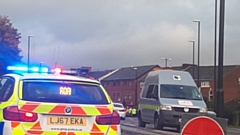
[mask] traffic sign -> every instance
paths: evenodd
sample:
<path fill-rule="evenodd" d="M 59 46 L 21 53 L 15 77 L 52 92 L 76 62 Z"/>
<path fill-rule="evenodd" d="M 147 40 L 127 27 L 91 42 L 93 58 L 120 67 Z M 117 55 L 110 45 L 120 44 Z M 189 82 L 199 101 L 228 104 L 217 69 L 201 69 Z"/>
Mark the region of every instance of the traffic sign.
<path fill-rule="evenodd" d="M 219 121 L 214 120 L 219 118 L 211 118 L 207 116 L 196 116 L 186 122 L 186 123 L 182 128 L 181 135 L 225 135 L 225 133 L 222 127 L 219 123 Z"/>

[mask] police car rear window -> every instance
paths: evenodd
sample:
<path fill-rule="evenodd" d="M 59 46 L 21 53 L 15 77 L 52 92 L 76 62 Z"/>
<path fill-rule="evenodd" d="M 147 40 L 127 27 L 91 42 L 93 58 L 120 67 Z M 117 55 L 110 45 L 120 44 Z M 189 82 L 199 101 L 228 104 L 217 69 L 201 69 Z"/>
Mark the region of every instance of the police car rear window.
<path fill-rule="evenodd" d="M 22 99 L 28 101 L 46 102 L 55 103 L 60 103 L 79 104 L 108 104 L 108 101 L 102 89 L 99 85 L 89 84 L 83 84 L 67 82 L 39 82 L 36 80 L 34 81 L 24 82 L 23 84 Z"/>

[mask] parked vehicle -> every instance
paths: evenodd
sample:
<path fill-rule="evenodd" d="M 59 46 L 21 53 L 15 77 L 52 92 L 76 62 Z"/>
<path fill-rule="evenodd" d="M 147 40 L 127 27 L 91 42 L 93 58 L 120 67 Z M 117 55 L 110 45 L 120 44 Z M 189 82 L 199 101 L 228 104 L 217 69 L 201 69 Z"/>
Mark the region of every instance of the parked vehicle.
<path fill-rule="evenodd" d="M 118 112 L 119 115 L 122 120 L 125 120 L 126 114 L 126 110 L 123 105 L 124 104 L 118 103 L 114 103 L 114 110 Z"/>
<path fill-rule="evenodd" d="M 184 71 L 162 70 L 154 71 L 149 73 L 145 80 L 145 83 L 141 94 L 139 103 L 138 108 L 138 121 L 140 127 L 145 127 L 147 123 L 152 123 L 156 129 L 163 129 L 163 127 L 176 127 L 179 131 L 180 129 L 181 115 L 185 113 L 191 113 L 199 115 L 207 115 L 207 107 L 203 99 L 201 94 L 196 85 L 193 79 L 189 73 Z"/>

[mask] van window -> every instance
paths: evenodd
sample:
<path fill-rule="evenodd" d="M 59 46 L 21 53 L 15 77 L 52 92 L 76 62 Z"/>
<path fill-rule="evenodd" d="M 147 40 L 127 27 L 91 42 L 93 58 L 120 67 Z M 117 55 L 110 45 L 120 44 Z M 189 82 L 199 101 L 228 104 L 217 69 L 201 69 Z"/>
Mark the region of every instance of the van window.
<path fill-rule="evenodd" d="M 155 85 L 153 93 L 155 94 L 153 95 L 158 95 L 158 85 Z"/>
<path fill-rule="evenodd" d="M 147 92 L 146 98 L 151 98 L 151 94 L 152 94 L 154 89 L 154 85 L 149 85 Z"/>
<path fill-rule="evenodd" d="M 160 97 L 163 98 L 172 98 L 183 99 L 198 100 L 202 100 L 202 97 L 198 89 L 196 88 L 198 87 L 191 86 L 175 85 L 167 85 L 165 84 L 160 86 Z"/>

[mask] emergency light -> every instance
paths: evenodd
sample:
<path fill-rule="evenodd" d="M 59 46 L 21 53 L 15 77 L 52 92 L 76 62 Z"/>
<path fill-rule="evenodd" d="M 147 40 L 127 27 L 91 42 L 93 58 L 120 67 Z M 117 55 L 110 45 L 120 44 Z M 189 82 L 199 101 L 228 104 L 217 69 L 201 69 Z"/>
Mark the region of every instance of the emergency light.
<path fill-rule="evenodd" d="M 56 69 L 52 69 L 51 72 L 51 73 L 58 74 L 70 74 L 74 75 L 78 73 L 77 72 L 73 70 L 64 70 L 60 68 L 54 68 Z"/>
<path fill-rule="evenodd" d="M 49 71 L 50 70 L 46 67 L 38 67 L 36 66 L 27 68 L 29 67 L 26 66 L 9 66 L 8 65 L 7 70 L 14 72 L 28 73 L 26 72 L 35 73 L 48 73 Z"/>

